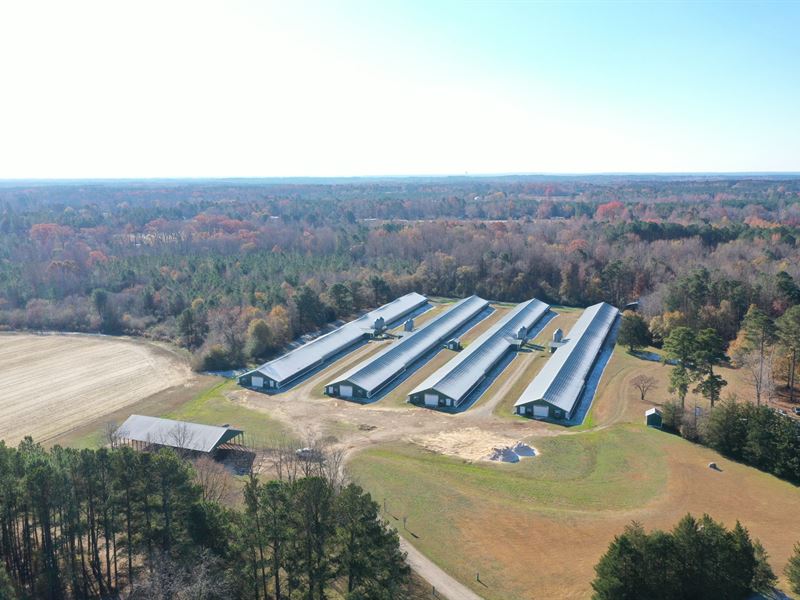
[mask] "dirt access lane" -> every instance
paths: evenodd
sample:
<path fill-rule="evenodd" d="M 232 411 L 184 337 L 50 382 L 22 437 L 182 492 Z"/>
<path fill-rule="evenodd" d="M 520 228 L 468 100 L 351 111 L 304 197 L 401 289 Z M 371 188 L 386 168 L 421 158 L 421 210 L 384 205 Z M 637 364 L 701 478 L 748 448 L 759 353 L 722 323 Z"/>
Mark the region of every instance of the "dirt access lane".
<path fill-rule="evenodd" d="M 412 569 L 435 588 L 436 597 L 443 597 L 449 600 L 483 600 L 482 597 L 460 583 L 437 566 L 427 558 L 405 539 L 401 537 L 400 542 L 401 549 L 407 553 L 407 562 Z"/>

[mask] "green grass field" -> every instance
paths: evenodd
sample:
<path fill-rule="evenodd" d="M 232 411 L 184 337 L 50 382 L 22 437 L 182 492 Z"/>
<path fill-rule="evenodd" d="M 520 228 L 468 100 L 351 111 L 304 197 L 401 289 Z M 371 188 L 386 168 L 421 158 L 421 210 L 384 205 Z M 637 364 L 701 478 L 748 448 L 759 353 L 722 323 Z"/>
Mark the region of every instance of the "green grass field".
<path fill-rule="evenodd" d="M 221 380 L 201 392 L 185 403 L 165 411 L 155 406 L 141 412 L 148 415 L 213 425 L 229 424 L 233 427 L 245 430 L 247 440 L 251 440 L 259 443 L 275 439 L 285 434 L 286 430 L 283 425 L 263 412 L 235 404 L 225 397 L 226 392 L 237 389 L 236 380 Z M 86 433 L 68 440 L 68 446 L 79 448 L 98 448 L 105 444 L 105 427 L 102 426 Z"/>
<path fill-rule="evenodd" d="M 168 418 L 212 425 L 229 424 L 233 427 L 245 430 L 247 438 L 261 442 L 277 438 L 285 433 L 284 427 L 277 421 L 271 418 L 265 413 L 235 404 L 225 397 L 224 393 L 238 388 L 235 380 L 231 379 L 223 381 L 207 390 L 179 408 L 161 416 Z"/>
<path fill-rule="evenodd" d="M 542 454 L 515 464 L 471 463 L 431 452 L 411 444 L 392 444 L 365 450 L 354 458 L 350 467 L 356 482 L 365 487 L 379 504 L 388 503 L 387 520 L 439 566 L 488 600 L 589 597 L 594 566 L 612 538 L 634 519 L 648 528 L 670 529 L 685 513 L 707 513 L 731 526 L 739 519 L 766 547 L 776 572 L 780 572 L 799 534 L 787 525 L 787 519 L 800 500 L 796 487 L 748 467 L 727 461 L 714 452 L 668 434 L 639 425 L 625 424 L 599 430 L 530 440 Z M 707 468 L 710 459 L 721 465 L 718 473 Z M 476 582 L 475 574 L 479 569 L 482 583 Z M 407 517 L 407 530 L 403 530 L 403 517 Z"/>
<path fill-rule="evenodd" d="M 541 454 L 534 459 L 524 460 L 517 464 L 493 463 L 473 463 L 431 452 L 411 444 L 395 444 L 368 450 L 358 455 L 351 464 L 353 475 L 369 487 L 378 486 L 390 497 L 398 497 L 401 490 L 409 487 L 441 490 L 455 497 L 492 495 L 512 503 L 535 500 L 537 504 L 531 510 L 586 510 L 606 508 L 616 509 L 639 505 L 653 497 L 664 484 L 663 458 L 652 433 L 639 426 L 626 426 L 601 432 L 537 438 L 530 441 Z M 412 514 L 416 513 L 415 505 L 426 506 L 420 513 L 431 514 L 423 497 L 416 495 L 398 507 Z M 628 476 L 631 470 L 646 467 L 647 476 L 632 483 Z"/>
<path fill-rule="evenodd" d="M 542 454 L 515 464 L 471 463 L 431 452 L 410 444 L 395 444 L 364 451 L 351 462 L 351 471 L 357 482 L 370 491 L 379 504 L 386 499 L 390 520 L 421 550 L 444 569 L 466 584 L 473 580 L 475 565 L 480 565 L 483 580 L 495 582 L 490 590 L 474 584 L 474 589 L 486 598 L 497 599 L 519 598 L 526 576 L 523 569 L 515 579 L 509 579 L 501 556 L 508 537 L 490 534 L 494 525 L 510 520 L 519 523 L 543 517 L 567 529 L 576 517 L 605 511 L 630 509 L 651 501 L 665 488 L 666 471 L 660 434 L 633 425 L 600 432 L 534 439 L 532 443 Z M 490 533 L 482 540 L 476 540 L 472 527 L 482 528 L 484 523 Z M 402 531 L 402 517 L 407 517 L 408 532 Z M 472 553 L 460 550 L 478 545 Z M 516 566 L 521 568 L 525 561 L 521 556 Z M 631 471 L 641 475 L 632 479 Z"/>

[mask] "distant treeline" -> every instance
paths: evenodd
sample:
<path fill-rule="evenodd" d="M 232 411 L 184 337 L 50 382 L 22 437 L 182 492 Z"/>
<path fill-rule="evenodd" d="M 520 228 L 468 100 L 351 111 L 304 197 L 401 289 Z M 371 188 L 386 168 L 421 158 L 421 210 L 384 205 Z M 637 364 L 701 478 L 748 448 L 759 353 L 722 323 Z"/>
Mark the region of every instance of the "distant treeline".
<path fill-rule="evenodd" d="M 293 339 L 337 318 L 345 319 L 411 290 L 431 295 L 460 297 L 475 293 L 494 300 L 519 301 L 535 296 L 552 303 L 584 305 L 604 300 L 619 306 L 640 298 L 647 319 L 713 327 L 727 340 L 733 339 L 751 303 L 777 318 L 786 307 L 780 295 L 778 273 L 794 281 L 800 276 L 800 252 L 796 242 L 800 219 L 800 179 L 601 179 L 594 180 L 503 178 L 447 178 L 333 183 L 289 183 L 91 184 L 0 188 L 0 327 L 126 333 L 173 341 L 196 351 L 198 368 L 234 366 L 272 356 Z"/>

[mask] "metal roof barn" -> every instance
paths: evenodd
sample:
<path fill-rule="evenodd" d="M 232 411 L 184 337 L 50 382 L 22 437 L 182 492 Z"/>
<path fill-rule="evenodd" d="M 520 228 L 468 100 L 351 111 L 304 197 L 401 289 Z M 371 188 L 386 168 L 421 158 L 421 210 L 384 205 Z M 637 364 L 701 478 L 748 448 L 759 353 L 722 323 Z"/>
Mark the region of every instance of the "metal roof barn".
<path fill-rule="evenodd" d="M 409 293 L 342 326 L 331 332 L 317 338 L 278 358 L 264 364 L 240 377 L 239 382 L 243 384 L 250 380 L 250 387 L 265 387 L 264 385 L 254 385 L 253 379 L 266 379 L 274 385 L 265 386 L 274 390 L 283 386 L 368 336 L 372 332 L 375 321 L 382 317 L 387 324 L 394 322 L 406 316 L 427 303 L 427 297 L 417 293 Z"/>
<path fill-rule="evenodd" d="M 570 331 L 548 361 L 515 403 L 515 408 L 537 402 L 552 406 L 563 413 L 566 418 L 570 417 L 584 388 L 587 377 L 619 313 L 618 309 L 606 303 L 599 303 L 585 309 Z M 533 416 L 552 416 L 541 411 Z M 522 410 L 517 409 L 517 414 L 523 414 Z"/>
<path fill-rule="evenodd" d="M 397 376 L 403 373 L 414 363 L 435 347 L 439 346 L 455 332 L 474 318 L 488 306 L 488 301 L 476 296 L 472 296 L 459 302 L 415 332 L 409 334 L 348 371 L 326 385 L 326 390 L 329 394 L 341 397 L 359 397 L 370 398 Z M 343 395 L 342 388 L 346 390 Z"/>
<path fill-rule="evenodd" d="M 221 445 L 243 434 L 243 431 L 224 426 L 213 426 L 133 414 L 116 430 L 116 436 L 123 440 L 138 442 L 149 445 L 164 446 L 205 453 L 212 453 Z"/>
<path fill-rule="evenodd" d="M 528 331 L 549 311 L 549 305 L 534 298 L 518 305 L 493 326 L 474 341 L 456 357 L 432 374 L 409 394 L 409 400 L 413 402 L 424 401 L 426 406 L 435 406 L 429 399 L 437 396 L 444 400 L 444 406 L 459 406 L 469 394 L 510 349 L 519 345 L 523 341 L 517 338 L 519 330 L 523 327 Z"/>

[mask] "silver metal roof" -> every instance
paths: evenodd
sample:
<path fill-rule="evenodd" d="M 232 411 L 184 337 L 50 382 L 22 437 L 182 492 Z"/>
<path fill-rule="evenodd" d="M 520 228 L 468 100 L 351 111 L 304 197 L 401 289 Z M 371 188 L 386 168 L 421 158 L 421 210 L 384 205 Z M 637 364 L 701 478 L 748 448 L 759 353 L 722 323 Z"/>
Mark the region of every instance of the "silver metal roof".
<path fill-rule="evenodd" d="M 427 302 L 427 298 L 420 294 L 413 292 L 403 296 L 348 323 L 331 332 L 321 336 L 278 358 L 264 364 L 254 370 L 274 380 L 280 385 L 293 378 L 307 369 L 333 356 L 356 342 L 371 330 L 376 320 L 382 316 L 387 324 L 405 316 Z"/>
<path fill-rule="evenodd" d="M 583 389 L 586 378 L 619 312 L 618 309 L 606 303 L 600 303 L 586 308 L 565 338 L 565 343 L 556 350 L 544 366 L 515 403 L 515 407 L 539 400 L 543 400 L 567 412 L 571 413 Z"/>
<path fill-rule="evenodd" d="M 348 382 L 363 389 L 370 395 L 433 348 L 447 339 L 456 331 L 488 306 L 488 301 L 476 296 L 472 296 L 459 302 L 415 332 L 408 334 L 399 341 L 390 345 L 373 356 L 357 365 L 327 385 L 343 382 Z"/>
<path fill-rule="evenodd" d="M 513 345 L 518 342 L 515 338 L 520 327 L 530 328 L 548 311 L 549 305 L 534 298 L 518 305 L 500 320 L 475 340 L 457 356 L 435 372 L 409 393 L 416 394 L 429 390 L 435 391 L 460 403 L 464 398 L 508 350 Z"/>
<path fill-rule="evenodd" d="M 123 439 L 155 444 L 202 452 L 212 452 L 217 446 L 244 432 L 228 427 L 213 426 L 133 414 L 117 430 L 116 435 Z"/>

